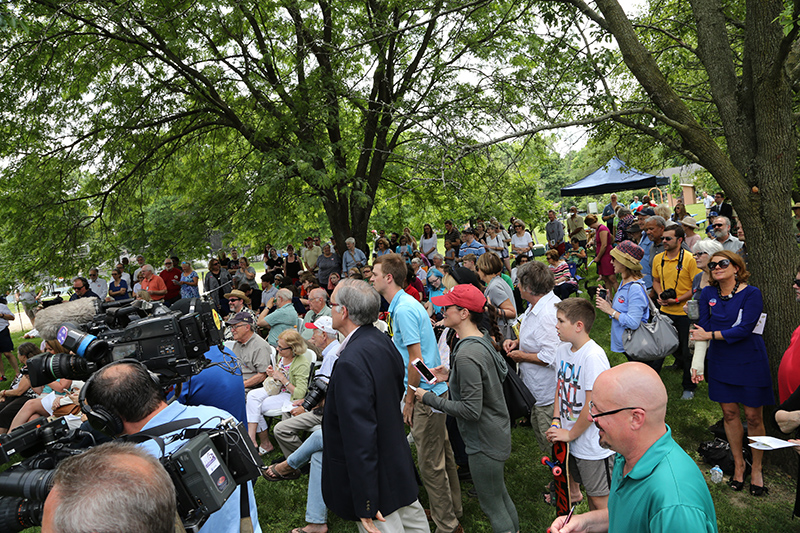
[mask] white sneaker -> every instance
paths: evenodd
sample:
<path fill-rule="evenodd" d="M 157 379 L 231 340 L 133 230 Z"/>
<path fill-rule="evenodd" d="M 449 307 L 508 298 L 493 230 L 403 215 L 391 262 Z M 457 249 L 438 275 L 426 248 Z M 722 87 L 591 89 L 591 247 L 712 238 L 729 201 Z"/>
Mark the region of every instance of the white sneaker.
<path fill-rule="evenodd" d="M 692 391 L 685 390 L 682 395 L 681 400 L 692 400 L 694 397 L 694 392 Z"/>

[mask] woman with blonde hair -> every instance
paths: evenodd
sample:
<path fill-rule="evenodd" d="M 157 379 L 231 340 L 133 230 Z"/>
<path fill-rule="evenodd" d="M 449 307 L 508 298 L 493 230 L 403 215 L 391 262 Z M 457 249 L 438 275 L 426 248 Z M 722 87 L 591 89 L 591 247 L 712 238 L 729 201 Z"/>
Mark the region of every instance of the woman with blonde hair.
<path fill-rule="evenodd" d="M 525 223 L 519 219 L 514 219 L 513 226 L 515 233 L 511 238 L 512 252 L 515 258 L 522 255 L 532 256 L 532 252 L 533 240 L 529 232 L 525 231 Z"/>
<path fill-rule="evenodd" d="M 312 357 L 307 354 L 309 350 L 305 341 L 295 329 L 284 330 L 278 337 L 276 361 L 267 368 L 267 377 L 262 387 L 256 388 L 247 393 L 246 404 L 248 428 L 248 433 L 254 445 L 258 446 L 260 455 L 268 454 L 275 448 L 270 440 L 264 414 L 272 410 L 281 409 L 286 403 L 303 398 L 307 391 Z M 260 440 L 260 447 L 256 439 L 257 434 Z"/>

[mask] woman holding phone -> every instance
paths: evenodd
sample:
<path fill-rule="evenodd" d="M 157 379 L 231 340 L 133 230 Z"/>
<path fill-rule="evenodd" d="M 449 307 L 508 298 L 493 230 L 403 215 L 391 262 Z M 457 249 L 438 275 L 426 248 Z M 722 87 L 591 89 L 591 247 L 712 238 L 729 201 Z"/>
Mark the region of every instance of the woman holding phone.
<path fill-rule="evenodd" d="M 499 335 L 494 319 L 496 312 L 481 291 L 471 284 L 456 285 L 449 293 L 431 299 L 433 304 L 444 308 L 444 326 L 452 328 L 460 339 L 450 355 L 450 372 L 442 365 L 431 370 L 438 380 L 449 382 L 450 399 L 442 398 L 420 387 L 415 392 L 417 400 L 456 418 L 458 427 L 465 444 L 471 474 L 481 507 L 488 516 L 494 532 L 520 531 L 518 514 L 504 483 L 504 465 L 511 452 L 510 422 L 501 384 L 509 370 L 488 334 Z M 482 331 L 479 326 L 487 324 L 493 332 Z"/>

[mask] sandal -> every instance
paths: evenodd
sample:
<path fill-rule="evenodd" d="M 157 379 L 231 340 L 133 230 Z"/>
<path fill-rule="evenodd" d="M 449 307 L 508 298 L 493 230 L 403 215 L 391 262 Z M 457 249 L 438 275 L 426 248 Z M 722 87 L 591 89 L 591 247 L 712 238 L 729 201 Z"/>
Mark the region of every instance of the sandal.
<path fill-rule="evenodd" d="M 767 495 L 769 492 L 769 488 L 765 486 L 758 486 L 751 483 L 749 487 L 749 491 L 752 496 L 759 497 Z"/>
<path fill-rule="evenodd" d="M 732 479 L 731 479 L 729 483 L 730 486 L 733 491 L 742 491 L 744 487 L 744 481 L 736 481 Z"/>
<path fill-rule="evenodd" d="M 276 465 L 270 465 L 263 469 L 262 470 L 262 476 L 269 481 L 274 481 L 293 480 L 298 479 L 302 474 L 298 471 L 294 470 L 290 473 L 283 475 L 277 472 Z"/>

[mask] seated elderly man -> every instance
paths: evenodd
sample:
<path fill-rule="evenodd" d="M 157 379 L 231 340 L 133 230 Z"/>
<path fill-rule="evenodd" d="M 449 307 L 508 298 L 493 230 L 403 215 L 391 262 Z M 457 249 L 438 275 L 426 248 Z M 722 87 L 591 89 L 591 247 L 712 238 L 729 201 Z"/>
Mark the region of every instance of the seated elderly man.
<path fill-rule="evenodd" d="M 261 385 L 266 378 L 267 369 L 274 358 L 274 350 L 265 340 L 255 333 L 252 315 L 245 311 L 237 313 L 227 324 L 232 332 L 235 343 L 232 349 L 236 357 L 241 370 L 245 389 L 249 391 Z"/>
<path fill-rule="evenodd" d="M 228 293 L 224 294 L 224 296 L 228 301 L 230 309 L 230 313 L 226 319 L 230 319 L 240 312 L 246 312 L 252 315 L 254 323 L 256 322 L 256 316 L 249 306 L 251 302 L 250 297 L 240 290 L 236 289 Z M 233 340 L 233 336 L 230 328 L 226 328 L 225 333 L 225 340 Z"/>
<path fill-rule="evenodd" d="M 307 411 L 303 406 L 304 402 L 312 400 L 311 395 L 316 389 L 313 385 L 305 399 L 293 401 L 295 408 L 290 413 L 292 417 L 281 421 L 274 427 L 274 434 L 285 457 L 287 457 L 300 447 L 301 443 L 300 434 L 313 428 L 322 423 L 322 410 L 324 403 L 324 393 L 322 400 L 317 403 L 311 411 Z M 337 331 L 333 328 L 331 316 L 322 316 L 312 323 L 307 323 L 305 327 L 314 333 L 309 341 L 321 350 L 323 361 L 320 369 L 316 372 L 315 377 L 327 384 L 337 358 L 340 344 L 337 338 Z"/>
<path fill-rule="evenodd" d="M 307 341 L 311 339 L 315 330 L 308 324 L 313 324 L 319 318 L 324 316 L 331 317 L 331 308 L 327 305 L 328 297 L 327 291 L 321 288 L 316 288 L 311 290 L 308 296 L 308 303 L 310 310 L 304 315 L 304 328 L 300 332 L 302 337 Z"/>
<path fill-rule="evenodd" d="M 258 317 L 257 326 L 269 329 L 267 341 L 273 347 L 277 345 L 278 337 L 285 330 L 297 327 L 298 323 L 298 315 L 292 303 L 292 292 L 288 289 L 283 288 L 278 291 L 274 303 L 265 307 Z"/>
<path fill-rule="evenodd" d="M 670 428 L 665 423 L 667 392 L 658 374 L 649 366 L 636 362 L 628 362 L 602 372 L 595 381 L 592 401 L 589 405 L 589 420 L 599 428 L 600 446 L 617 451 L 607 509 L 597 510 L 571 517 L 567 524 L 566 516 L 559 516 L 550 527 L 551 533 L 594 532 L 634 533 L 687 531 L 717 533 L 715 509 L 706 482 L 696 464 L 672 438 Z"/>

